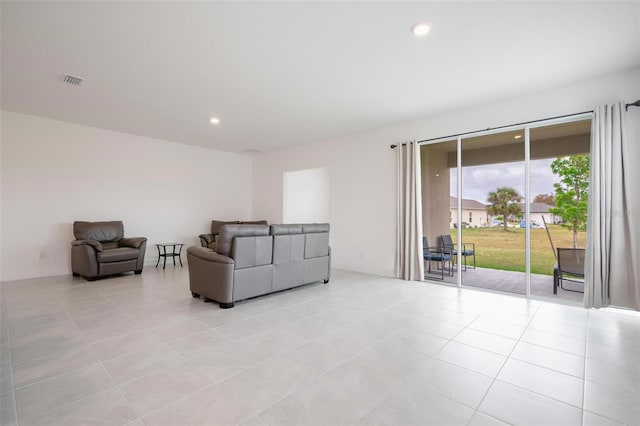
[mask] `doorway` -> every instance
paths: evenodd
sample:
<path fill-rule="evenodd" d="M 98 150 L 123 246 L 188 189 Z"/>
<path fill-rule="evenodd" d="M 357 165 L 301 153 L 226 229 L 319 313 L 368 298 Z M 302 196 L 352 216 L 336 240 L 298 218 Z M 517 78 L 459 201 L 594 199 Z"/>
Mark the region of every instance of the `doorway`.
<path fill-rule="evenodd" d="M 587 161 L 586 178 L 588 183 L 588 161 L 590 145 L 591 114 L 583 114 L 447 138 L 439 139 L 421 143 L 423 229 L 430 246 L 446 249 L 442 239 L 449 236 L 455 245 L 453 263 L 444 278 L 445 282 L 459 286 L 473 286 L 537 297 L 551 297 L 579 303 L 583 294 L 563 290 L 554 294 L 555 249 L 559 247 L 573 247 L 584 248 L 586 240 L 586 191 L 578 196 L 584 197 L 584 222 L 571 229 L 569 209 L 557 204 L 556 197 L 565 186 L 566 175 L 561 162 Z"/>
<path fill-rule="evenodd" d="M 330 221 L 330 202 L 329 179 L 329 170 L 326 168 L 314 168 L 283 173 L 283 223 L 322 223 Z"/>

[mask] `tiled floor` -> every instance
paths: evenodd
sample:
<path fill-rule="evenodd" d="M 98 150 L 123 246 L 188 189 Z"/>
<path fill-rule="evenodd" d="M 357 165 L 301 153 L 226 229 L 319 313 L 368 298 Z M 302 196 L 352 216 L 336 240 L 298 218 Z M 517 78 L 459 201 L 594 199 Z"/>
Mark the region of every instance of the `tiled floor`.
<path fill-rule="evenodd" d="M 187 269 L 147 270 L 140 276 L 131 275 L 91 283 L 66 276 L 2 283 L 0 380 L 1 384 L 1 425 L 43 425 L 235 425 L 505 425 L 637 425 L 640 418 L 640 315 L 611 311 L 599 311 L 528 300 L 519 297 L 425 283 L 408 282 L 336 270 L 329 285 L 317 284 L 241 303 L 228 311 L 189 296 Z"/>

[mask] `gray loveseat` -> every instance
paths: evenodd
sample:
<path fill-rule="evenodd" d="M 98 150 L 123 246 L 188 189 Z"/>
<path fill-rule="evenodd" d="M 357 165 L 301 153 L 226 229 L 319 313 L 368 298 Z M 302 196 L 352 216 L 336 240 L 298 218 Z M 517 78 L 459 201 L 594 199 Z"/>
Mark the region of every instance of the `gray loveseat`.
<path fill-rule="evenodd" d="M 230 308 L 234 306 L 233 302 L 319 281 L 329 282 L 330 270 L 329 224 L 320 224 L 262 225 L 224 225 L 220 229 L 215 250 L 202 247 L 190 246 L 187 251 L 190 287 L 193 296 L 218 302 L 221 308 Z"/>
<path fill-rule="evenodd" d="M 75 221 L 73 225 L 73 232 L 76 239 L 71 244 L 71 250 L 72 272 L 74 276 L 81 276 L 91 281 L 101 277 L 132 271 L 138 274 L 142 273 L 147 239 L 143 237 L 129 238 L 124 238 L 124 228 L 123 221 L 93 222 Z"/>

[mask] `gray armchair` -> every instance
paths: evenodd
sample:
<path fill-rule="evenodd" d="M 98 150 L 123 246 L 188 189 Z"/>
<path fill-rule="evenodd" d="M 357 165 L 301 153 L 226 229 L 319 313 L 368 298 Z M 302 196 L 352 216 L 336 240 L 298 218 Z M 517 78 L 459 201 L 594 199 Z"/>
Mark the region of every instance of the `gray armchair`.
<path fill-rule="evenodd" d="M 76 221 L 73 225 L 73 231 L 76 239 L 71 244 L 72 272 L 74 276 L 81 276 L 91 281 L 98 278 L 132 271 L 138 274 L 142 274 L 147 239 L 143 237 L 131 238 L 124 238 L 124 229 L 122 221 L 98 222 L 90 222 Z"/>

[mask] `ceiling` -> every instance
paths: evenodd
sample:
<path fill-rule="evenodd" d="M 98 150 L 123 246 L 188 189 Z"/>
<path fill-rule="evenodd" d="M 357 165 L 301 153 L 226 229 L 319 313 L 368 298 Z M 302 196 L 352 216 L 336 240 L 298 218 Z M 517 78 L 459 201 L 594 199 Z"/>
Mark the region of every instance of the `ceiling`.
<path fill-rule="evenodd" d="M 1 2 L 1 104 L 4 109 L 129 133 L 234 152 L 267 151 L 342 136 L 460 108 L 640 66 L 640 2 L 186 2 Z M 409 30 L 418 20 L 432 24 L 432 31 L 419 40 Z M 61 81 L 64 72 L 86 79 L 79 87 Z M 215 115 L 222 121 L 215 127 L 208 120 Z"/>

